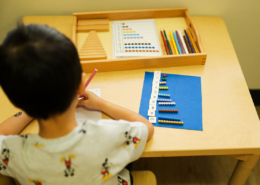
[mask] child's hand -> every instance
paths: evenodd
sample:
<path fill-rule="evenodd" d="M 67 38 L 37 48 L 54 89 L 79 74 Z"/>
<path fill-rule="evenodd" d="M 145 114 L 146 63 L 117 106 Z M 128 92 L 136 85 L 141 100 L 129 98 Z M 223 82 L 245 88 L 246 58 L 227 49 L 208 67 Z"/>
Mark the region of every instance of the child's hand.
<path fill-rule="evenodd" d="M 102 105 L 104 101 L 104 100 L 99 97 L 94 93 L 88 90 L 85 90 L 83 95 L 81 96 L 85 96 L 83 97 L 85 98 L 78 101 L 78 105 L 84 106 L 90 109 L 99 110 L 101 110 Z"/>

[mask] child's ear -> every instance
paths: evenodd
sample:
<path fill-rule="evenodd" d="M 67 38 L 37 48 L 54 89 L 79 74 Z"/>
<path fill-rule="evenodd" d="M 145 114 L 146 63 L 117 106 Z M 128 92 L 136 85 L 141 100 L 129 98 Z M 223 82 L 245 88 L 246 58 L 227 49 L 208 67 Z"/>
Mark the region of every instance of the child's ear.
<path fill-rule="evenodd" d="M 78 90 L 77 94 L 78 92 L 79 95 L 83 95 L 83 94 L 85 90 L 85 81 L 86 83 L 85 77 L 85 73 L 82 73 L 82 77 L 81 80 Z"/>

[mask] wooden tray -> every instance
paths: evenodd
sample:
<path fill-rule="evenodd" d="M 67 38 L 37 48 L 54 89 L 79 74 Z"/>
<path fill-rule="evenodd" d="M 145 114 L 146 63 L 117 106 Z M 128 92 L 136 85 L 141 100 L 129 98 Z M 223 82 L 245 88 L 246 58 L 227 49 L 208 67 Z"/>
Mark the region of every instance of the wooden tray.
<path fill-rule="evenodd" d="M 73 23 L 72 40 L 77 48 L 80 49 L 80 42 L 82 42 L 78 34 L 82 34 L 77 32 L 77 26 L 78 20 L 89 19 L 109 19 L 110 24 L 110 28 L 109 32 L 105 33 L 98 32 L 100 35 L 101 41 L 108 55 L 112 56 L 112 31 L 111 26 L 113 21 L 123 20 L 144 19 L 154 19 L 157 21 L 156 23 L 157 29 L 164 29 L 165 27 L 158 28 L 157 23 L 163 22 L 166 24 L 160 24 L 166 26 L 168 25 L 167 21 L 170 20 L 175 19 L 178 21 L 183 21 L 185 25 L 185 28 L 182 22 L 181 26 L 177 29 L 184 29 L 189 28 L 196 44 L 201 53 L 192 54 L 174 55 L 166 55 L 164 49 L 162 41 L 160 36 L 161 47 L 164 54 L 163 56 L 153 57 L 145 57 L 117 59 L 112 59 L 111 57 L 107 59 L 98 60 L 86 61 L 81 60 L 82 67 L 84 72 L 92 72 L 96 68 L 100 71 L 106 72 L 107 71 L 115 71 L 130 70 L 146 68 L 169 67 L 177 66 L 196 65 L 204 65 L 206 61 L 207 54 L 204 52 L 198 32 L 188 13 L 188 8 L 175 8 L 173 9 L 161 9 L 139 10 L 109 11 L 99 12 L 77 13 L 73 13 Z M 175 24 L 173 24 L 171 29 L 176 30 Z M 102 39 L 102 35 L 106 40 Z"/>

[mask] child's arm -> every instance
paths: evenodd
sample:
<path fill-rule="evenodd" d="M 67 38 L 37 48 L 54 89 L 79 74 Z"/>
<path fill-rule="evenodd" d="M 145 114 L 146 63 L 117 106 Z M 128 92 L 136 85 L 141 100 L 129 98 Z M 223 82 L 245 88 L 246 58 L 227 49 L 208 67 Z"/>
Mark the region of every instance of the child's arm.
<path fill-rule="evenodd" d="M 18 135 L 24 128 L 27 124 L 33 120 L 33 118 L 29 117 L 25 112 L 21 111 L 22 112 L 19 112 L 13 116 L 12 116 L 0 124 L 0 135 Z"/>
<path fill-rule="evenodd" d="M 90 91 L 86 90 L 84 94 L 85 99 L 79 101 L 79 105 L 83 105 L 91 109 L 99 110 L 105 113 L 113 118 L 117 120 L 121 119 L 129 121 L 138 121 L 143 123 L 147 126 L 148 130 L 148 139 L 149 141 L 152 137 L 154 132 L 154 128 L 152 124 L 146 119 L 142 116 L 132 111 L 114 104 L 113 104 L 102 99 Z"/>

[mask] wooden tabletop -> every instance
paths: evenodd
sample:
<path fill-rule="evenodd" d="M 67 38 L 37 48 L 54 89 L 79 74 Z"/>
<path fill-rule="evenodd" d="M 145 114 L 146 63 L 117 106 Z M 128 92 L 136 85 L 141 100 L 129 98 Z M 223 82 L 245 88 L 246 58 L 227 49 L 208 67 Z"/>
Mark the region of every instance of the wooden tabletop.
<path fill-rule="evenodd" d="M 204 49 L 207 54 L 207 58 L 206 65 L 164 68 L 111 72 L 101 72 L 96 74 L 88 88 L 101 88 L 101 97 L 109 101 L 137 112 L 139 111 L 140 102 L 145 71 L 150 71 L 159 70 L 165 73 L 200 76 L 202 80 L 203 131 L 197 131 L 156 127 L 153 138 L 147 144 L 142 157 L 179 156 L 206 155 L 256 154 L 260 154 L 260 123 L 246 83 L 241 68 L 224 22 L 221 18 L 215 17 L 192 17 L 193 20 L 200 34 Z M 72 16 L 28 16 L 23 19 L 25 23 L 43 23 L 54 27 L 66 35 L 71 39 L 72 31 Z M 1 89 L 0 91 L 0 122 L 19 111 L 11 105 Z M 38 133 L 38 124 L 34 120 L 22 133 Z"/>

